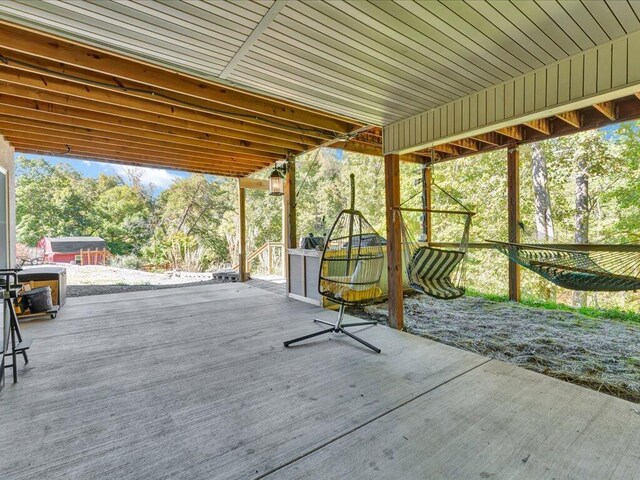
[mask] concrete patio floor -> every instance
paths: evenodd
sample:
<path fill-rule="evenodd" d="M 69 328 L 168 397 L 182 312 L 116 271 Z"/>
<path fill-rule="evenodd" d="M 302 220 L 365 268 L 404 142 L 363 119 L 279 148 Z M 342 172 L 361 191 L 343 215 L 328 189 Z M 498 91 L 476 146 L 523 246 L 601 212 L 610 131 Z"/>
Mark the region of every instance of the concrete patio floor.
<path fill-rule="evenodd" d="M 18 385 L 8 382 L 0 394 L 0 478 L 12 479 L 190 479 L 313 478 L 324 479 L 526 478 L 640 479 L 640 405 L 625 401 L 382 326 L 362 328 L 359 335 L 383 349 L 380 356 L 344 337 L 327 337 L 285 350 L 281 341 L 319 329 L 310 320 L 315 316 L 332 320 L 335 314 L 248 284 L 221 284 L 70 299 L 56 319 L 23 323 L 23 334 L 35 338 L 27 367 L 21 365 Z"/>

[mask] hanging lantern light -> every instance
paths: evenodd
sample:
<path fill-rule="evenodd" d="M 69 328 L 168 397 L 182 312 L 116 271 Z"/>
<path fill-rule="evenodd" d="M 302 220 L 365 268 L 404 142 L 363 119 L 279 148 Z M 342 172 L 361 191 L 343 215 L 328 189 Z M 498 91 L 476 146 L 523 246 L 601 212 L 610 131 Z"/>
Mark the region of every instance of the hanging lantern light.
<path fill-rule="evenodd" d="M 282 172 L 283 168 L 276 165 L 273 170 L 269 178 L 269 195 L 274 196 L 280 196 L 284 195 L 284 176 Z"/>

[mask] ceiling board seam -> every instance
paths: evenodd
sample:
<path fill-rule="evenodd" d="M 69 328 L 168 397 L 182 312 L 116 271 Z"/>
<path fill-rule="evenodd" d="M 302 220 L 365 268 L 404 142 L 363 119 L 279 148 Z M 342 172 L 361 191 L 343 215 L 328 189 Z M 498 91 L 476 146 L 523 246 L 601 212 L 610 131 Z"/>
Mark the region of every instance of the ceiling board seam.
<path fill-rule="evenodd" d="M 231 59 L 227 65 L 219 75 L 219 78 L 226 79 L 232 73 L 235 68 L 242 60 L 257 40 L 279 13 L 286 3 L 285 0 L 276 0 L 263 17 L 236 53 Z"/>

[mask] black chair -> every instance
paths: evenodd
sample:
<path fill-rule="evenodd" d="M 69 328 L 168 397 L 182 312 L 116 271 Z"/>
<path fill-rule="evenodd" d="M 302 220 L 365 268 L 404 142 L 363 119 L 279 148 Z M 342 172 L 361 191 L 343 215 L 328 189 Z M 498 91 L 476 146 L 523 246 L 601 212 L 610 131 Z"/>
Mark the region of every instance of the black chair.
<path fill-rule="evenodd" d="M 22 286 L 18 283 L 18 272 L 22 270 L 21 268 L 13 268 L 11 269 L 0 269 L 0 277 L 4 277 L 4 284 L 2 289 L 2 293 L 4 300 L 4 313 L 8 313 L 8 319 L 5 318 L 3 330 L 2 356 L 2 367 L 0 370 L 0 385 L 3 384 L 5 368 L 12 368 L 13 378 L 13 382 L 17 383 L 18 379 L 17 374 L 17 357 L 22 354 L 25 364 L 29 362 L 27 352 L 33 340 L 22 337 L 14 304 L 18 297 Z M 11 358 L 11 364 L 4 364 L 4 358 Z"/>
<path fill-rule="evenodd" d="M 346 306 L 361 306 L 373 303 L 382 293 L 379 284 L 384 264 L 384 249 L 382 245 L 383 238 L 373 228 L 360 211 L 355 209 L 355 194 L 354 177 L 352 173 L 351 178 L 351 204 L 349 209 L 342 210 L 330 231 L 326 241 L 320 262 L 319 285 L 319 294 L 340 306 L 337 322 L 330 322 L 319 319 L 313 319 L 317 323 L 331 327 L 284 342 L 285 348 L 304 340 L 331 333 L 341 333 L 378 353 L 382 352 L 379 348 L 346 330 L 350 327 L 358 327 L 378 324 L 374 321 L 367 321 L 348 323 L 342 323 Z"/>

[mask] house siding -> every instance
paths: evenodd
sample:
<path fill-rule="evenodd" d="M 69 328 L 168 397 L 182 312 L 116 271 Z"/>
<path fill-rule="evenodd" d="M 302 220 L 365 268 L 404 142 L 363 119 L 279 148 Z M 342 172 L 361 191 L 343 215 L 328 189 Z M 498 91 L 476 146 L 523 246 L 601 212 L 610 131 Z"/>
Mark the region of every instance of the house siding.
<path fill-rule="evenodd" d="M 640 32 L 635 32 L 624 37 L 593 48 L 563 60 L 433 109 L 386 126 L 383 137 L 385 153 L 406 153 L 474 135 L 580 108 L 632 94 L 640 88 L 640 62 L 636 59 L 640 48 Z M 418 131 L 415 125 L 422 125 Z"/>

